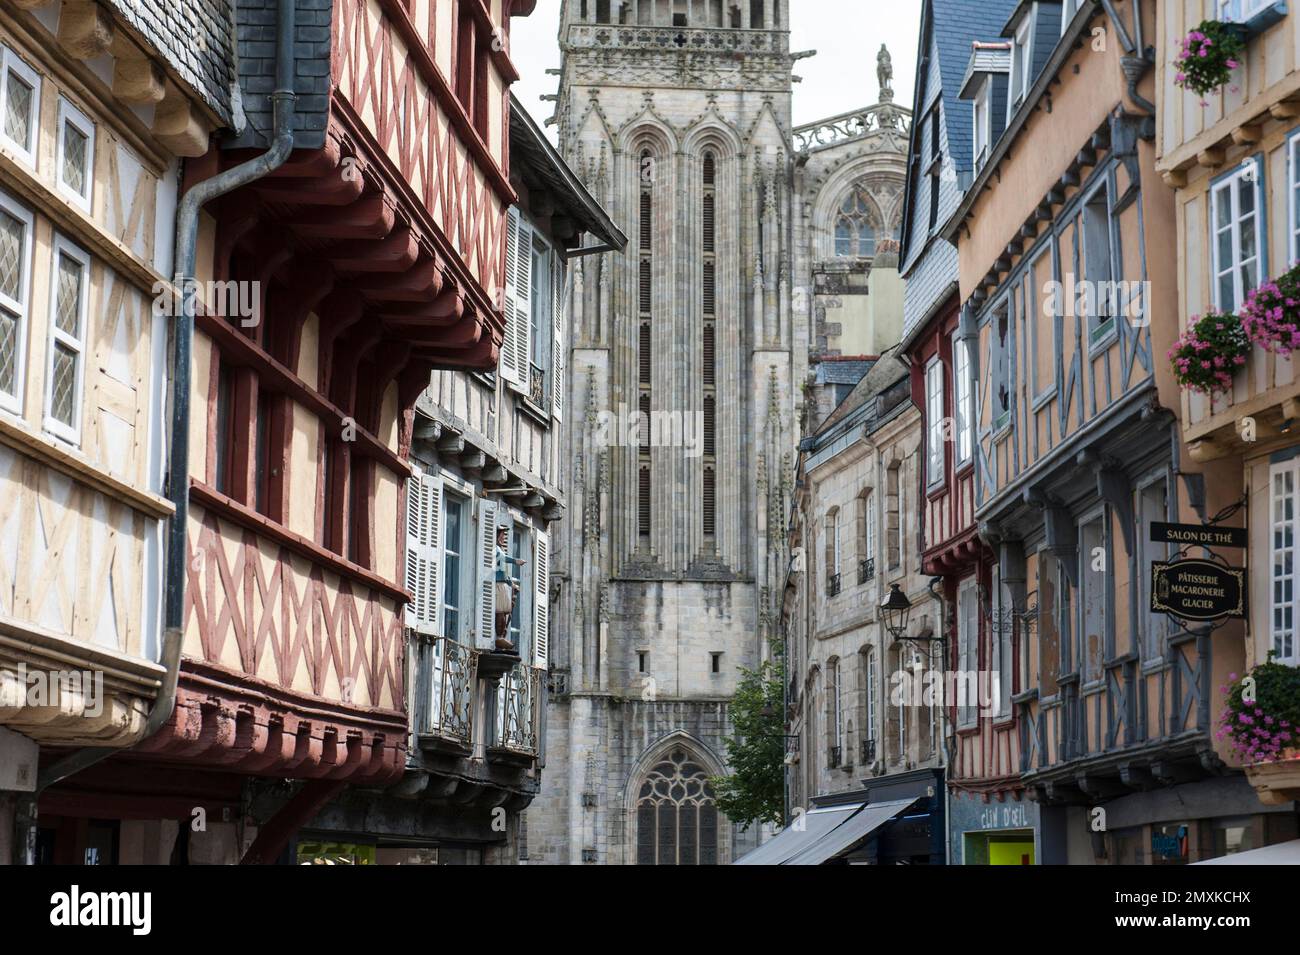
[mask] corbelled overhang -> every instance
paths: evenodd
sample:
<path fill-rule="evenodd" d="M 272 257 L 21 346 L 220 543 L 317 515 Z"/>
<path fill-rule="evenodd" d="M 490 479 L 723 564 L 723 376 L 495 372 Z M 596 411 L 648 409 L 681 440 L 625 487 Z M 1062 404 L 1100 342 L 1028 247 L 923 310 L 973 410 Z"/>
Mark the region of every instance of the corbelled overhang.
<path fill-rule="evenodd" d="M 343 780 L 353 784 L 389 785 L 402 778 L 406 760 L 407 719 L 402 712 L 349 706 L 303 695 L 218 666 L 187 658 L 183 661 L 174 714 L 159 732 L 135 748 L 132 752 L 235 772 L 286 778 Z"/>
<path fill-rule="evenodd" d="M 269 176 L 223 198 L 215 214 L 221 226 L 218 260 L 237 250 L 268 265 L 272 256 L 279 271 L 310 275 L 318 312 L 347 311 L 350 325 L 367 327 L 372 346 L 402 346 L 403 371 L 426 382 L 429 369 L 495 370 L 504 334 L 504 316 L 409 186 L 396 177 L 367 130 L 343 100 L 335 98 L 322 149 L 295 150 L 288 161 Z M 222 168 L 244 161 L 256 151 L 231 150 L 214 153 Z M 219 170 L 209 164 L 208 175 Z"/>

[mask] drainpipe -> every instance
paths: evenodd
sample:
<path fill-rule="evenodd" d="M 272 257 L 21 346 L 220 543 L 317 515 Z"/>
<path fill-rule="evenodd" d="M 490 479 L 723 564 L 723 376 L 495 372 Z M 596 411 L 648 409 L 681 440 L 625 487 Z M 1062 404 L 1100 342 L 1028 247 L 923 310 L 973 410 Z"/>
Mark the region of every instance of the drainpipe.
<path fill-rule="evenodd" d="M 165 571 L 166 585 L 162 649 L 159 661 L 166 671 L 138 742 L 150 737 L 170 719 L 175 705 L 182 645 L 188 520 L 188 458 L 193 334 L 196 310 L 197 285 L 194 279 L 199 212 L 210 201 L 271 173 L 286 161 L 293 147 L 293 122 L 296 100 L 293 84 L 295 67 L 294 42 L 296 15 L 294 0 L 280 0 L 277 11 L 276 86 L 270 97 L 273 105 L 273 130 L 270 148 L 258 157 L 224 171 L 192 187 L 181 199 L 177 214 L 175 284 L 181 293 L 181 307 L 172 341 L 172 421 L 166 493 L 175 510 L 169 522 Z M 15 850 L 19 863 L 34 864 L 37 806 L 41 793 L 50 786 L 123 750 L 117 748 L 89 747 L 76 750 L 39 772 L 35 791 L 19 802 Z"/>

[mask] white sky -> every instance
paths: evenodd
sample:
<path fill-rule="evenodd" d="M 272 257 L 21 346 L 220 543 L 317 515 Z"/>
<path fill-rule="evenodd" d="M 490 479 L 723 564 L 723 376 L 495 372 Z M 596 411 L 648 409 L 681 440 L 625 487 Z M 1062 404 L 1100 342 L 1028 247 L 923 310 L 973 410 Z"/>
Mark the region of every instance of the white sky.
<path fill-rule="evenodd" d="M 791 50 L 817 50 L 816 56 L 796 62 L 794 72 L 804 79 L 794 87 L 794 123 L 806 123 L 871 104 L 877 101 L 876 55 L 881 43 L 887 44 L 893 59 L 895 102 L 910 108 L 913 93 L 921 0 L 790 0 L 792 29 Z M 514 19 L 511 29 L 511 55 L 523 78 L 512 89 L 540 124 L 554 112 L 554 103 L 539 101 L 541 94 L 555 94 L 558 77 L 545 74 L 546 68 L 559 68 L 560 60 L 557 37 L 560 0 L 540 0 L 532 16 Z M 554 139 L 554 127 L 546 128 Z"/>

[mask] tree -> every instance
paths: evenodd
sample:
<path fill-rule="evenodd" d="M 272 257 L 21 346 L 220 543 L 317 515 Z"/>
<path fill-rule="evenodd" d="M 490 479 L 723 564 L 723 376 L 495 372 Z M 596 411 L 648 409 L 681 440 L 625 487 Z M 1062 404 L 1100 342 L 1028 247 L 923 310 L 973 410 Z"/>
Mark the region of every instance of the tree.
<path fill-rule="evenodd" d="M 785 803 L 784 778 L 784 664 L 779 660 L 762 663 L 757 670 L 741 669 L 742 677 L 729 709 L 734 731 L 724 742 L 732 775 L 712 778 L 718 807 L 729 819 L 747 829 L 755 822 L 780 824 L 784 821 Z"/>

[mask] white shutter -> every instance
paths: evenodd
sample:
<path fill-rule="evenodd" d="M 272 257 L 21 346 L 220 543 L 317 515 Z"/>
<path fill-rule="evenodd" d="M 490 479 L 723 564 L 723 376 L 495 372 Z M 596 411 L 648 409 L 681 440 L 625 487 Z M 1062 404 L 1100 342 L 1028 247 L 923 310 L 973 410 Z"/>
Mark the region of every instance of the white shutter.
<path fill-rule="evenodd" d="M 545 531 L 537 530 L 534 539 L 534 578 L 536 582 L 536 589 L 534 603 L 535 619 L 534 624 L 533 665 L 544 670 L 548 665 L 549 643 L 549 536 Z"/>
<path fill-rule="evenodd" d="M 520 216 L 517 208 L 513 207 L 508 210 L 507 223 L 505 282 L 503 293 L 503 308 L 506 324 L 500 363 L 500 375 L 507 382 L 517 385 L 522 381 L 518 345 L 518 326 L 521 319 L 516 288 L 516 263 L 520 249 Z M 525 314 L 522 321 L 528 321 Z"/>
<path fill-rule="evenodd" d="M 495 637 L 495 528 L 497 513 L 495 502 L 485 499 L 479 499 L 478 551 L 478 619 L 477 646 L 482 649 L 491 649 Z"/>
<path fill-rule="evenodd" d="M 405 586 L 412 594 L 412 601 L 408 604 L 405 617 L 407 625 L 426 633 L 440 633 L 440 592 L 442 489 L 442 478 L 432 475 L 416 473 L 407 481 L 407 548 L 405 572 Z"/>
<path fill-rule="evenodd" d="M 570 291 L 567 281 L 569 273 L 558 253 L 554 257 L 553 280 L 551 386 L 551 410 L 553 418 L 557 421 L 562 421 L 565 380 L 564 368 L 567 355 L 564 345 L 564 338 L 567 315 L 566 307 Z"/>
<path fill-rule="evenodd" d="M 514 253 L 508 259 L 511 269 L 509 288 L 513 298 L 513 320 L 506 329 L 514 359 L 513 376 L 506 379 L 519 391 L 527 394 L 530 371 L 530 337 L 532 278 L 532 230 L 518 213 L 517 209 L 511 209 L 514 219 L 510 231 L 514 237 Z"/>

